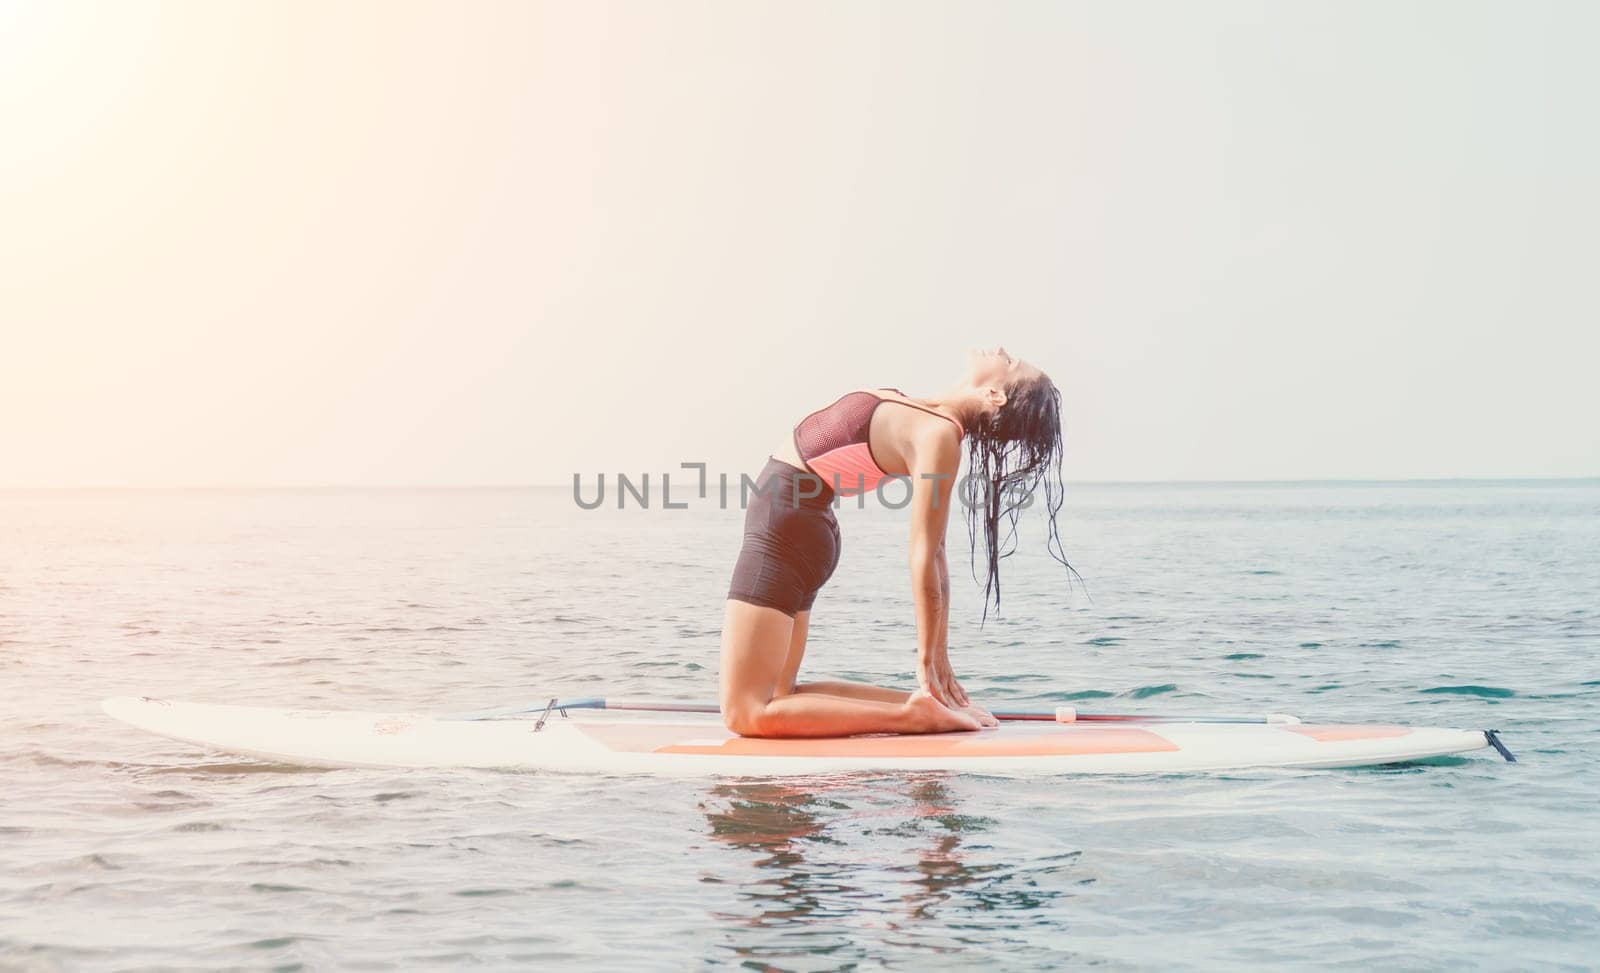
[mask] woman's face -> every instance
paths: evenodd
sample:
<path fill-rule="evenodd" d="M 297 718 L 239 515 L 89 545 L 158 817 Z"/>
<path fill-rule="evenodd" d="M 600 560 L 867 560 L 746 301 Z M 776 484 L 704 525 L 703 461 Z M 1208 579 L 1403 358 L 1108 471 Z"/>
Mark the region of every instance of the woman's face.
<path fill-rule="evenodd" d="M 1034 379 L 1042 375 L 1039 369 L 1011 355 L 1001 346 L 988 350 L 979 349 L 969 352 L 967 383 L 976 388 L 994 388 L 1004 390 L 1011 388 L 1017 383 Z"/>

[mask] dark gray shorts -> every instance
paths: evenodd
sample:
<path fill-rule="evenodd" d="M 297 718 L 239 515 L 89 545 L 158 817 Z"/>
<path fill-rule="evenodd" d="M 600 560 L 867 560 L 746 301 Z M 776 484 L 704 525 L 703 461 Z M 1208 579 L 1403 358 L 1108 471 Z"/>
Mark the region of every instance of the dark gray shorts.
<path fill-rule="evenodd" d="M 816 476 L 771 458 L 756 479 L 746 512 L 742 547 L 733 572 L 728 598 L 780 610 L 791 616 L 811 608 L 817 593 L 836 569 L 841 548 L 838 524 L 832 509 L 833 490 Z"/>

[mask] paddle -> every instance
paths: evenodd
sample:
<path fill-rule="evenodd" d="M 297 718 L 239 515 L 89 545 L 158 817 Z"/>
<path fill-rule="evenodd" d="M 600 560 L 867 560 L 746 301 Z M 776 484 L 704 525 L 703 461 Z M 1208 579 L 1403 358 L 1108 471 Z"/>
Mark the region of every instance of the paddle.
<path fill-rule="evenodd" d="M 541 721 L 551 713 L 574 709 L 707 714 L 720 714 L 720 707 L 713 703 L 617 699 L 588 697 L 566 700 L 555 698 L 498 708 L 444 715 L 437 718 L 452 721 L 469 721 L 505 719 L 541 713 Z M 1259 717 L 1196 715 L 1177 715 L 1082 713 L 1069 705 L 1045 710 L 992 710 L 996 719 L 1003 721 L 1182 723 L 1194 722 L 1244 724 L 1290 724 L 1300 722 L 1295 718 L 1281 713 Z"/>

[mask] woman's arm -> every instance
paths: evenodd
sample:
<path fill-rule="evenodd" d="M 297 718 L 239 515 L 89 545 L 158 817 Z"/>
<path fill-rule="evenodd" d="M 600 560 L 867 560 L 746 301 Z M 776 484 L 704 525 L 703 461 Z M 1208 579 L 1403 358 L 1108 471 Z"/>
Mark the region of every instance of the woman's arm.
<path fill-rule="evenodd" d="M 947 706 L 960 708 L 969 702 L 955 680 L 948 661 L 949 583 L 944 541 L 959 461 L 959 437 L 946 428 L 933 427 L 916 441 L 911 471 L 912 489 L 909 560 L 918 639 L 918 675 L 921 685 Z"/>
<path fill-rule="evenodd" d="M 941 544 L 937 556 L 937 568 L 941 591 L 941 603 L 942 609 L 939 629 L 943 637 L 941 649 L 948 651 L 948 634 L 950 595 L 951 591 L 945 545 Z"/>

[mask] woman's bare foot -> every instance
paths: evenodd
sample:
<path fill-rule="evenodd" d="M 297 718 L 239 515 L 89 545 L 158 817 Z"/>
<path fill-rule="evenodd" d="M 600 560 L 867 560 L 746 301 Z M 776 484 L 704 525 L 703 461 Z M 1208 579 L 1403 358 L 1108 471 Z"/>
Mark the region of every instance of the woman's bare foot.
<path fill-rule="evenodd" d="M 985 708 L 973 702 L 959 710 L 978 721 L 981 727 L 987 729 L 994 729 L 999 727 L 999 721 Z"/>
<path fill-rule="evenodd" d="M 903 707 L 909 725 L 905 732 L 916 733 L 931 733 L 961 731 L 972 731 L 980 729 L 980 723 L 975 717 L 967 713 L 949 708 L 925 691 L 920 689 L 910 695 Z"/>

